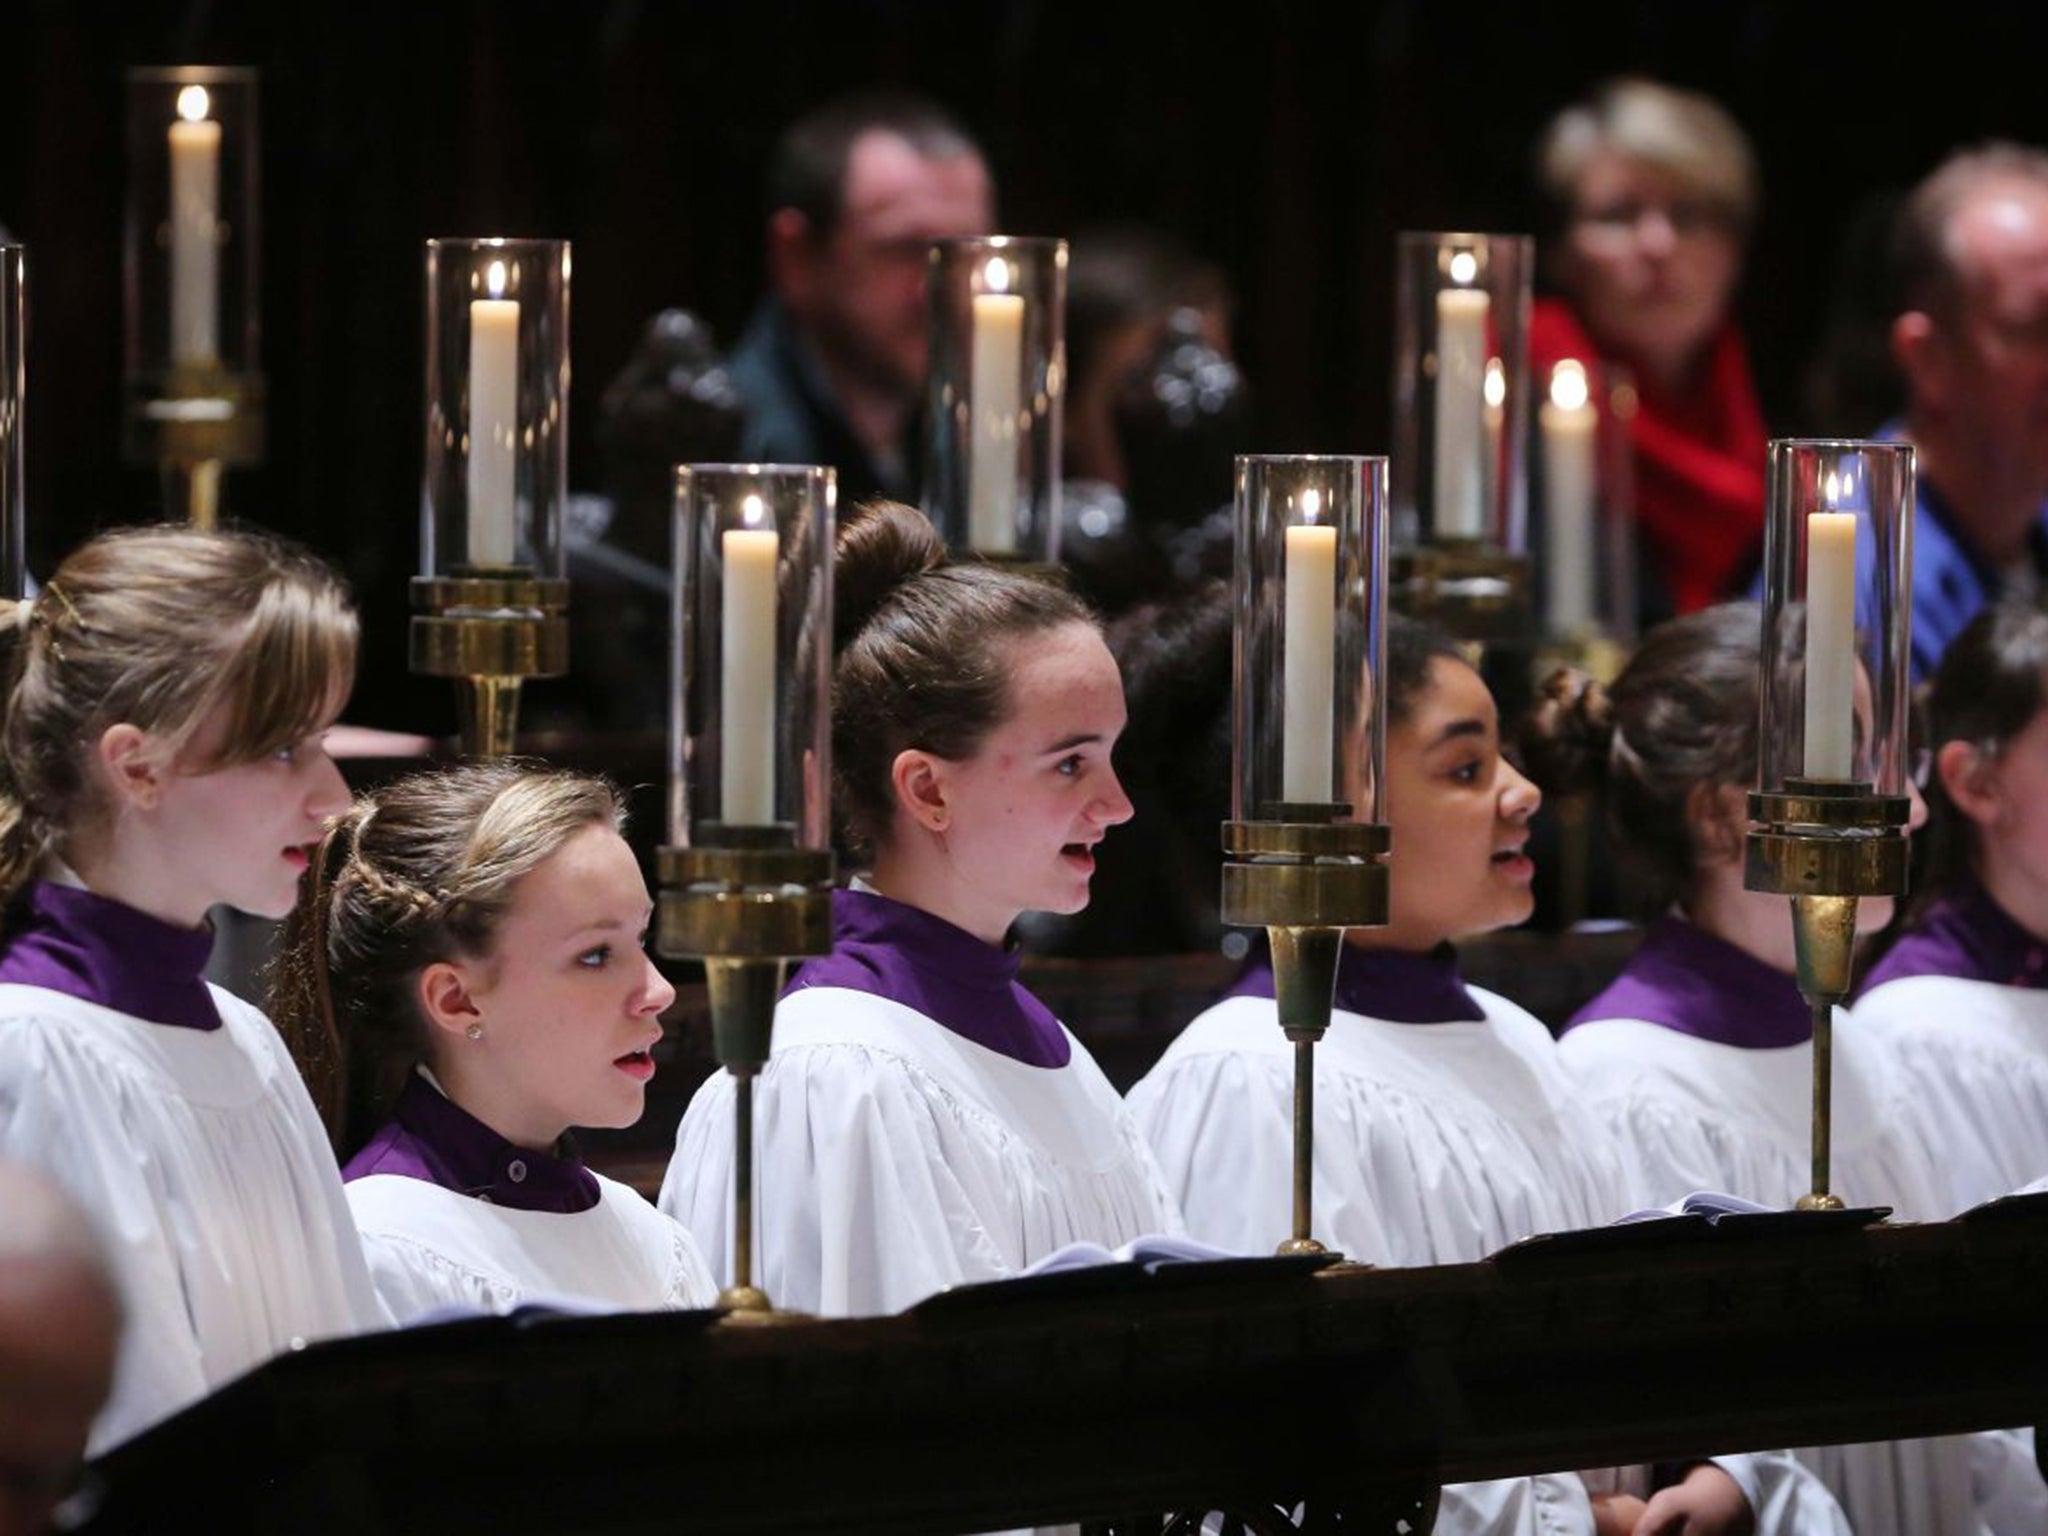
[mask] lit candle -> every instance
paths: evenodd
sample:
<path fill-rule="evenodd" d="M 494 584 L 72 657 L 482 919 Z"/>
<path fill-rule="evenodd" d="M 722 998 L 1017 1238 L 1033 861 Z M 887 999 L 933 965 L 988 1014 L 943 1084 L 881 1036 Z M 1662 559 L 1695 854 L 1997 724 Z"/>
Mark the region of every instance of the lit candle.
<path fill-rule="evenodd" d="M 746 527 L 731 528 L 722 534 L 723 576 L 721 623 L 721 711 L 720 802 L 722 819 L 729 824 L 763 825 L 774 821 L 777 591 L 778 534 L 773 527 L 759 526 L 767 516 L 760 496 L 748 495 L 742 505 Z"/>
<path fill-rule="evenodd" d="M 1302 512 L 1310 521 L 1285 529 L 1283 665 L 1283 797 L 1291 803 L 1324 803 L 1333 800 L 1335 638 L 1337 529 L 1312 522 L 1321 510 L 1321 494 L 1312 488 L 1302 494 Z"/>
<path fill-rule="evenodd" d="M 218 360 L 218 200 L 221 123 L 207 119 L 211 101 L 204 86 L 184 86 L 176 100 L 177 119 L 168 128 L 170 167 L 170 246 L 171 356 L 174 364 L 205 364 Z"/>
<path fill-rule="evenodd" d="M 1025 302 L 1022 296 L 1009 293 L 1011 266 L 1002 256 L 996 256 L 983 269 L 988 291 L 973 295 L 970 376 L 970 410 L 968 533 L 971 549 L 987 553 L 1010 554 L 1017 552 L 1018 424 L 1020 413 Z"/>
<path fill-rule="evenodd" d="M 1485 292 L 1467 288 L 1448 288 L 1437 293 L 1437 370 L 1435 382 L 1435 533 L 1441 537 L 1477 539 L 1486 529 L 1482 424 L 1490 298 Z M 1476 271 L 1476 260 L 1462 252 L 1452 265 L 1462 259 Z"/>
<path fill-rule="evenodd" d="M 1855 661 L 1855 580 L 1858 520 L 1854 513 L 1828 511 L 1809 514 L 1807 528 L 1804 767 L 1808 778 L 1846 780 L 1852 776 Z"/>
<path fill-rule="evenodd" d="M 473 568 L 508 567 L 515 563 L 515 541 L 519 302 L 502 298 L 506 285 L 505 263 L 494 260 L 488 266 L 485 282 L 491 296 L 470 303 L 468 500 L 467 561 Z"/>
<path fill-rule="evenodd" d="M 1543 457 L 1547 622 L 1552 635 L 1564 636 L 1592 625 L 1596 545 L 1596 462 L 1597 414 L 1590 401 L 1584 364 L 1567 358 L 1553 369 L 1548 399 L 1538 411 Z"/>

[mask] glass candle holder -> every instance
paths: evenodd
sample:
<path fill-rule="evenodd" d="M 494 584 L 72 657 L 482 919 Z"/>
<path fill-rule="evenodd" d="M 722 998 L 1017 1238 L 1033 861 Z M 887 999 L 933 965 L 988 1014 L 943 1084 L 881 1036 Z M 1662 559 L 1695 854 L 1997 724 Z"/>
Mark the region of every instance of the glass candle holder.
<path fill-rule="evenodd" d="M 249 463 L 261 458 L 262 431 L 259 335 L 259 134 L 257 73 L 251 69 L 183 66 L 129 70 L 127 77 L 127 185 L 124 222 L 124 369 L 130 456 L 146 461 Z"/>
<path fill-rule="evenodd" d="M 1526 518 L 1525 439 L 1528 415 L 1527 349 L 1534 243 L 1525 235 L 1402 232 L 1397 241 L 1392 488 L 1394 541 L 1403 548 L 1466 543 L 1513 555 L 1523 551 Z"/>
<path fill-rule="evenodd" d="M 422 573 L 434 577 L 562 579 L 565 569 L 562 529 L 567 496 L 571 245 L 558 239 L 428 239 L 425 248 L 426 417 L 422 526 Z"/>
<path fill-rule="evenodd" d="M 761 845 L 830 848 L 832 612 L 832 552 L 836 522 L 836 474 L 829 467 L 765 465 L 683 465 L 675 470 L 673 624 L 669 840 L 676 848 Z"/>
<path fill-rule="evenodd" d="M 1346 806 L 1334 819 L 1380 822 L 1384 724 L 1383 639 L 1386 581 L 1387 460 L 1379 456 L 1242 456 L 1236 460 L 1233 683 L 1233 822 L 1311 820 L 1300 808 Z"/>
<path fill-rule="evenodd" d="M 1063 239 L 992 236 L 934 244 L 929 264 L 930 362 L 924 501 L 925 510 L 955 552 L 1056 562 L 1060 495 L 1062 402 L 1065 382 L 1064 318 L 1068 248 Z"/>
<path fill-rule="evenodd" d="M 1536 442 L 1536 578 L 1545 633 L 1555 643 L 1578 644 L 1598 639 L 1631 646 L 1637 630 L 1637 589 L 1631 430 L 1636 404 L 1634 385 L 1627 369 L 1564 359 L 1540 382 Z"/>
<path fill-rule="evenodd" d="M 1767 794 L 1799 793 L 1805 784 L 1853 787 L 1860 793 L 1889 797 L 1906 795 L 1914 450 L 1903 443 L 1776 439 L 1769 446 L 1764 578 L 1758 789 Z"/>
<path fill-rule="evenodd" d="M 19 244 L 0 244 L 0 598 L 17 599 L 24 595 L 26 505 L 24 472 L 26 276 L 26 250 Z"/>

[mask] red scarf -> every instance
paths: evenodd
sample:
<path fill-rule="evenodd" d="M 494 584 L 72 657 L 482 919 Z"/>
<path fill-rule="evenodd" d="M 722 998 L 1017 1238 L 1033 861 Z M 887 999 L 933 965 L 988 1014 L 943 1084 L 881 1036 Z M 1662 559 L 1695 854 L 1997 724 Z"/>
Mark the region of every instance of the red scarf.
<path fill-rule="evenodd" d="M 1744 345 L 1730 322 L 1711 339 L 1691 387 L 1679 393 L 1666 392 L 1638 370 L 1634 442 L 1636 512 L 1645 563 L 1679 614 L 1727 599 L 1750 573 L 1760 546 L 1764 519 L 1766 433 Z M 1531 329 L 1531 378 L 1540 395 L 1556 362 L 1572 357 L 1592 366 L 1606 360 L 1563 300 L 1546 298 L 1535 303 Z"/>

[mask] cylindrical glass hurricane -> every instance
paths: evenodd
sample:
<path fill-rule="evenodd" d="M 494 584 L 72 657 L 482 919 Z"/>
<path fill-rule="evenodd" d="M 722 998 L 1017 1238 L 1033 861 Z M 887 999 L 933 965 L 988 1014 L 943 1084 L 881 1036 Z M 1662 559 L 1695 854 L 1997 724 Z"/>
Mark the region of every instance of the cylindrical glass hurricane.
<path fill-rule="evenodd" d="M 1567 359 L 1557 362 L 1539 385 L 1536 444 L 1536 579 L 1546 635 L 1555 643 L 1580 644 L 1600 640 L 1632 645 L 1637 629 L 1637 587 L 1631 430 L 1637 396 L 1627 369 Z"/>
<path fill-rule="evenodd" d="M 1776 439 L 1769 446 L 1764 579 L 1758 788 L 1766 794 L 1800 794 L 1802 783 L 1854 787 L 1863 794 L 1905 795 L 1910 688 L 1909 634 L 1915 451 L 1904 443 Z"/>
<path fill-rule="evenodd" d="M 1405 232 L 1398 238 L 1395 342 L 1392 483 L 1394 541 L 1404 549 L 1427 545 L 1475 545 L 1516 555 L 1525 549 L 1525 441 L 1528 406 L 1527 350 L 1534 245 L 1525 235 Z"/>
<path fill-rule="evenodd" d="M 1379 456 L 1242 456 L 1236 460 L 1233 685 L 1233 821 L 1313 820 L 1296 808 L 1343 804 L 1349 808 L 1338 820 L 1380 822 L 1384 731 L 1383 634 L 1386 584 L 1387 460 Z"/>
<path fill-rule="evenodd" d="M 815 466 L 689 465 L 677 467 L 675 484 L 669 840 L 677 847 L 763 844 L 824 850 L 830 847 L 832 607 L 831 578 L 837 490 L 834 470 Z"/>
<path fill-rule="evenodd" d="M 182 66 L 130 70 L 127 75 L 127 183 L 124 218 L 124 361 L 129 454 L 145 462 L 210 460 L 230 464 L 254 462 L 262 453 L 259 329 L 259 138 L 257 73 L 243 68 Z"/>
<path fill-rule="evenodd" d="M 567 497 L 571 248 L 566 240 L 496 239 L 429 239 L 425 247 L 426 410 L 421 572 L 432 577 L 560 579 L 564 575 L 563 518 Z"/>
<path fill-rule="evenodd" d="M 954 551 L 988 556 L 1056 562 L 1061 474 L 1061 432 L 1065 371 L 1064 324 L 1068 247 L 1061 239 L 994 236 L 934 244 L 929 269 L 930 346 L 924 508 Z"/>
<path fill-rule="evenodd" d="M 17 244 L 0 244 L 0 597 L 15 599 L 24 595 L 26 506 L 24 470 L 26 277 L 26 248 Z"/>

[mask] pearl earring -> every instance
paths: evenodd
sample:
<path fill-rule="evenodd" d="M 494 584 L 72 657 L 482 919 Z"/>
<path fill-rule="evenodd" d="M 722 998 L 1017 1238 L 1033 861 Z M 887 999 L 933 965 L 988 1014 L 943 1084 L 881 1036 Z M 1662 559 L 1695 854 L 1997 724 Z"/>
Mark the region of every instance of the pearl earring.
<path fill-rule="evenodd" d="M 465 1033 L 468 1039 L 475 1041 L 482 1040 L 484 1032 L 481 1022 L 473 1022 L 467 1026 Z"/>

